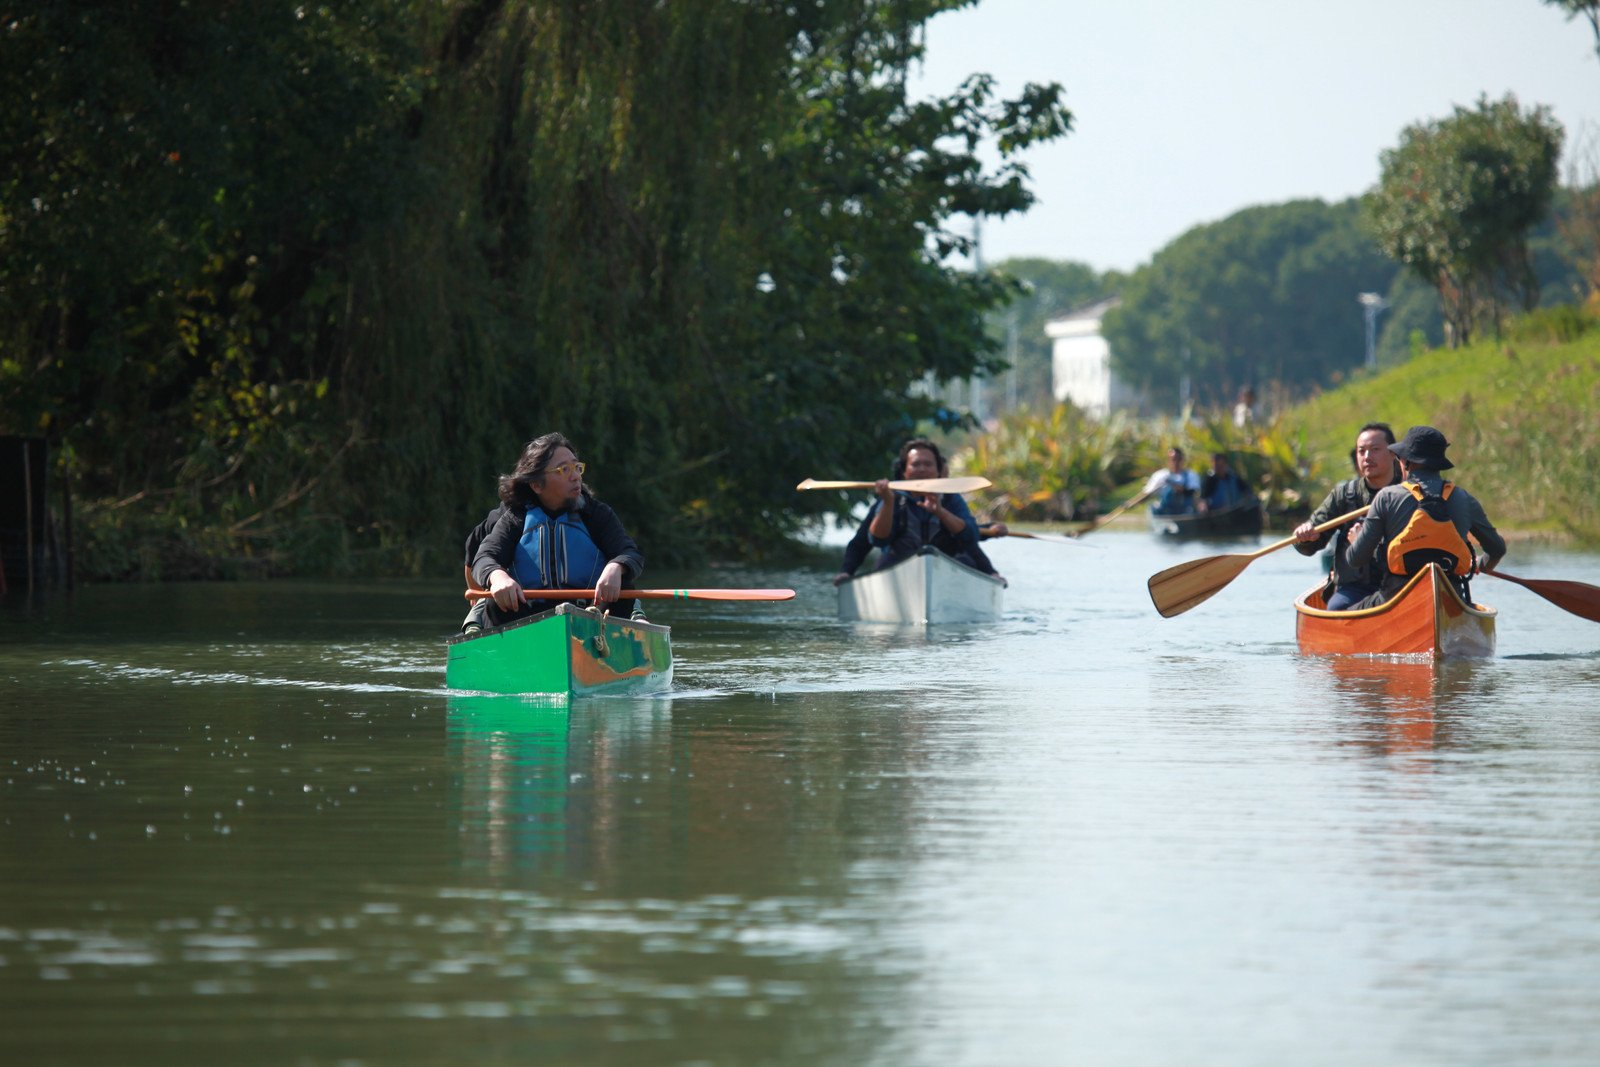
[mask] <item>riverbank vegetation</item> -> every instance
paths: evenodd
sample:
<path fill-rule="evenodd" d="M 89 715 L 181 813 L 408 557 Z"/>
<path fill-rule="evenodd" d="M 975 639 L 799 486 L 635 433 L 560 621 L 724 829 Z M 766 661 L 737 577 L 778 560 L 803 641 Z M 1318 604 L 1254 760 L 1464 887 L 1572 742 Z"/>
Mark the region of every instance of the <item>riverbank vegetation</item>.
<path fill-rule="evenodd" d="M 930 18 L 967 0 L 860 0 L 851 4 L 743 5 L 716 0 L 614 0 L 578 6 L 535 0 L 362 0 L 336 5 L 231 5 L 202 11 L 146 0 L 99 6 L 41 0 L 5 20 L 0 54 L 0 433 L 45 438 L 75 502 L 77 572 L 83 579 L 452 571 L 466 530 L 494 503 L 495 480 L 531 436 L 558 428 L 579 444 L 595 491 L 617 508 L 656 560 L 756 551 L 838 501 L 792 492 L 799 476 L 872 473 L 913 424 L 962 418 L 913 385 L 966 378 L 1000 365 L 982 318 L 1014 285 L 964 268 L 973 217 L 1003 217 L 1031 203 L 1020 154 L 1070 128 L 1059 85 L 1030 85 L 1008 100 L 980 73 L 943 98 L 911 99 L 906 87 Z"/>
<path fill-rule="evenodd" d="M 1306 513 L 1308 494 L 1315 492 L 1323 477 L 1323 463 L 1308 452 L 1305 432 L 1283 415 L 1237 426 L 1228 412 L 1189 413 L 1182 418 L 1135 419 L 1116 414 L 1108 420 L 1093 419 L 1065 402 L 1038 416 L 1024 410 L 1003 418 L 956 457 L 962 472 L 986 476 L 995 486 L 985 492 L 983 509 L 988 518 L 1051 522 L 1095 518 L 1139 493 L 1147 476 L 1165 466 L 1168 448 L 1182 447 L 1192 467 L 1203 475 L 1213 453 L 1221 452 L 1259 495 L 1270 516 L 1281 523 Z"/>
<path fill-rule="evenodd" d="M 232 5 L 202 13 L 149 0 L 107 7 L 41 0 L 5 22 L 0 48 L 0 434 L 44 438 L 73 505 L 77 573 L 86 580 L 331 573 L 453 573 L 464 533 L 492 505 L 495 481 L 530 436 L 558 428 L 579 444 L 595 492 L 615 506 L 657 562 L 769 553 L 822 512 L 849 506 L 844 494 L 794 493 L 800 477 L 871 478 L 906 436 L 926 431 L 968 444 L 982 406 L 943 403 L 941 385 L 979 380 L 1015 407 L 961 459 L 997 482 L 994 512 L 1018 519 L 1084 517 L 1127 499 L 1175 442 L 1203 469 L 1210 451 L 1225 451 L 1285 520 L 1348 469 L 1342 434 L 1369 417 L 1438 422 L 1509 502 L 1500 517 L 1600 541 L 1592 500 L 1594 436 L 1589 320 L 1574 310 L 1456 319 L 1498 339 L 1440 356 L 1445 305 L 1460 289 L 1447 260 L 1383 255 L 1355 201 L 1257 206 L 1191 230 L 1127 276 L 1037 259 L 972 272 L 974 220 L 1027 209 L 1026 150 L 1070 131 L 1060 85 L 1027 85 L 1009 100 L 981 73 L 945 97 L 913 99 L 906 90 L 931 18 L 971 0 L 867 0 L 825 5 L 737 5 L 718 0 L 611 0 L 577 7 L 540 0 L 358 0 L 334 6 Z M 1600 184 L 1545 194 L 1558 135 L 1542 111 L 1483 103 L 1454 118 L 1509 146 L 1518 125 L 1536 127 L 1513 234 L 1494 247 L 1509 273 L 1482 279 L 1471 300 L 1571 301 L 1600 276 Z M 1116 295 L 1122 302 L 1104 322 L 1118 372 L 1181 418 L 1097 422 L 1052 401 L 1046 319 Z M 1353 294 L 1381 294 L 1388 310 L 1368 369 Z M 1243 428 L 1224 409 L 1245 384 L 1274 398 Z M 1407 135 L 1432 166 L 1447 127 L 1432 123 Z M 1528 391 L 1557 405 L 1558 419 L 1538 420 Z M 1301 410 L 1289 400 L 1329 389 Z"/>
<path fill-rule="evenodd" d="M 1594 312 L 1571 307 L 1543 309 L 1510 321 L 1502 338 L 1483 340 L 1458 348 L 1428 350 L 1401 366 L 1347 384 L 1288 411 L 1284 417 L 1304 428 L 1310 456 L 1325 467 L 1339 469 L 1361 424 L 1373 420 L 1389 421 L 1399 435 L 1412 424 L 1425 423 L 1438 427 L 1452 443 L 1448 454 L 1459 469 L 1452 474 L 1483 501 L 1494 522 L 1509 529 L 1546 533 L 1589 545 L 1600 544 L 1600 496 L 1594 492 L 1600 458 L 1600 320 Z"/>
<path fill-rule="evenodd" d="M 961 470 L 990 477 L 996 517 L 1052 521 L 1091 517 L 1137 492 L 1144 476 L 1162 465 L 1165 449 L 1174 443 L 1187 450 L 1192 466 L 1203 472 L 1210 452 L 1223 450 L 1262 496 L 1270 518 L 1279 527 L 1293 525 L 1338 481 L 1351 476 L 1350 449 L 1360 426 L 1370 421 L 1388 421 L 1400 436 L 1411 424 L 1430 423 L 1446 433 L 1461 482 L 1483 501 L 1495 522 L 1507 529 L 1553 536 L 1589 545 L 1600 544 L 1600 498 L 1594 491 L 1600 446 L 1600 314 L 1567 304 L 1509 319 L 1501 338 L 1458 347 L 1423 350 L 1401 366 L 1358 373 L 1344 384 L 1240 429 L 1222 410 L 1172 420 L 1090 419 L 1065 404 L 1043 417 L 1022 412 L 1005 418 L 957 457 Z"/>

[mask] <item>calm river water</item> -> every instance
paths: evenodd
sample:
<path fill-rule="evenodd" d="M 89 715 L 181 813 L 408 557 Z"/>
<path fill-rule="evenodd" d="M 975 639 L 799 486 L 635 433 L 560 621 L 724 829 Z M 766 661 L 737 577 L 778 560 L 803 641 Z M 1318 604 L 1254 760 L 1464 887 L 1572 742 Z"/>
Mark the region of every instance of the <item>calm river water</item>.
<path fill-rule="evenodd" d="M 1014 1065 L 1019 1064 L 1595 1064 L 1600 1048 L 1600 630 L 1507 583 L 1480 578 L 1476 595 L 1501 609 L 1497 658 L 1444 664 L 1302 658 L 1295 649 L 1290 599 L 1316 579 L 1315 564 L 1286 550 L 1259 559 L 1211 601 L 1172 621 L 1156 616 L 1143 581 L 1166 565 L 1239 546 L 1161 546 L 1141 532 L 1106 531 L 1077 548 L 1010 540 L 990 552 L 1012 583 L 1002 625 L 913 631 L 839 624 L 824 573 L 742 569 L 650 576 L 646 584 L 793 585 L 790 604 L 659 604 L 651 617 L 673 625 L 677 682 L 663 699 L 582 701 L 568 709 L 454 695 L 443 687 L 444 638 L 460 620 L 459 586 L 439 583 L 92 587 L 31 612 L 13 602 L 0 611 L 0 1064 Z M 1511 573 L 1600 583 L 1600 556 L 1512 546 Z"/>

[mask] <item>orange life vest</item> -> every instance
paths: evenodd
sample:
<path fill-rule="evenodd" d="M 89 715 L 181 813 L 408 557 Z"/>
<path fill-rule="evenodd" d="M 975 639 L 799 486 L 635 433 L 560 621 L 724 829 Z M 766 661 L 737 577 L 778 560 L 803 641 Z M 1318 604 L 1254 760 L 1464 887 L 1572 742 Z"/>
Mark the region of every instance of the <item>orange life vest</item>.
<path fill-rule="evenodd" d="M 1440 496 L 1429 496 L 1420 484 L 1405 481 L 1404 486 L 1419 503 L 1403 530 L 1387 546 L 1386 561 L 1390 572 L 1397 575 L 1415 574 L 1430 562 L 1438 563 L 1445 570 L 1463 578 L 1473 574 L 1474 554 L 1450 518 L 1446 504 L 1454 488 L 1453 483 L 1445 482 Z"/>

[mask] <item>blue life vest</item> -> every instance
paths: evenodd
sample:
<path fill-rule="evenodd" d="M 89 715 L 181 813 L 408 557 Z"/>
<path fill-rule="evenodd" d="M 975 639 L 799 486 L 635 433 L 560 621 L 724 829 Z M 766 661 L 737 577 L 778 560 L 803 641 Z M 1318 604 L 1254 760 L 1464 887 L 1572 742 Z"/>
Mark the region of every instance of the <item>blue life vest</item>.
<path fill-rule="evenodd" d="M 553 517 L 536 505 L 529 505 L 526 515 L 523 533 L 515 550 L 512 574 L 523 588 L 567 589 L 593 588 L 607 563 L 579 515 L 569 511 Z"/>
<path fill-rule="evenodd" d="M 1231 507 L 1242 502 L 1244 498 L 1239 487 L 1239 482 L 1233 475 L 1225 478 L 1218 478 L 1211 494 L 1207 502 L 1211 508 L 1220 509 Z"/>

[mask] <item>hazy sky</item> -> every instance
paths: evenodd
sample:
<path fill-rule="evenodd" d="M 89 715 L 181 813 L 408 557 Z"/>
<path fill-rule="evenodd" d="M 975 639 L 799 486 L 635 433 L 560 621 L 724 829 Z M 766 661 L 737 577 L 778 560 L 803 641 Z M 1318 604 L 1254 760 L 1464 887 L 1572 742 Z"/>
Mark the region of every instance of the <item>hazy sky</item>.
<path fill-rule="evenodd" d="M 1131 270 L 1190 227 L 1226 217 L 1242 207 L 1314 196 L 1331 201 L 1359 194 L 1377 183 L 1380 151 L 1395 146 L 1405 125 L 1449 115 L 1453 106 L 1513 92 L 1524 107 L 1544 103 L 1567 129 L 1568 157 L 1575 141 L 1600 149 L 1600 68 L 1590 27 L 1537 0 L 1348 0 L 1332 4 L 1295 0 L 983 0 L 973 9 L 937 16 L 928 26 L 928 58 L 912 90 L 922 96 L 947 91 L 973 71 L 993 74 L 1008 97 L 1027 82 L 1059 81 L 1074 116 L 1074 130 L 1063 139 L 1024 154 L 1038 202 L 1026 215 L 983 225 L 982 252 L 988 263 L 1017 255 L 1081 261 L 1100 269 Z"/>

